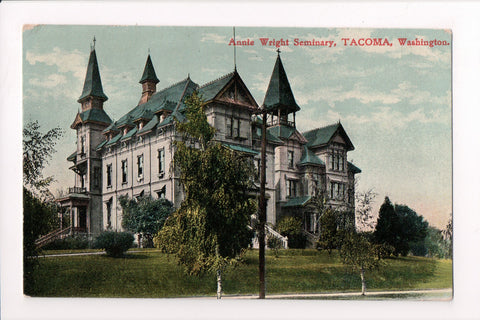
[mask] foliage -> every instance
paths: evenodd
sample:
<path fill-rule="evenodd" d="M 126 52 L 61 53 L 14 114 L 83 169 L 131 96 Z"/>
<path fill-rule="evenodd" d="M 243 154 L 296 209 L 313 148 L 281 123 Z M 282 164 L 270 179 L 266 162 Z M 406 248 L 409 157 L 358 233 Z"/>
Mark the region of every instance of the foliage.
<path fill-rule="evenodd" d="M 362 294 L 365 294 L 366 288 L 366 283 L 364 274 L 366 270 L 371 270 L 379 267 L 379 258 L 374 246 L 363 235 L 353 232 L 347 235 L 343 240 L 342 246 L 340 250 L 340 254 L 343 263 L 360 272 L 362 283 Z"/>
<path fill-rule="evenodd" d="M 340 234 L 340 230 L 338 230 L 336 214 L 334 210 L 327 209 L 320 218 L 320 237 L 316 245 L 317 249 L 323 249 L 328 250 L 329 254 L 330 254 L 332 250 L 337 248 L 341 242 L 339 238 Z"/>
<path fill-rule="evenodd" d="M 446 257 L 451 259 L 453 255 L 453 221 L 451 216 L 446 227 L 442 232 L 444 238 L 448 248 L 446 255 Z"/>
<path fill-rule="evenodd" d="M 364 192 L 360 192 L 356 193 L 355 197 L 356 203 L 355 207 L 356 211 L 356 222 L 358 231 L 366 231 L 373 230 L 375 224 L 374 215 L 372 211 L 372 205 L 377 194 L 376 194 L 372 188 Z"/>
<path fill-rule="evenodd" d="M 55 205 L 39 198 L 35 197 L 33 193 L 25 188 L 23 188 L 23 204 L 24 212 L 23 235 L 24 281 L 24 290 L 25 294 L 33 294 L 34 290 L 33 273 L 34 273 L 38 263 L 37 259 L 38 253 L 35 242 L 40 236 L 49 233 L 58 223 L 57 209 Z"/>
<path fill-rule="evenodd" d="M 50 243 L 42 247 L 42 250 L 67 250 L 86 249 L 90 248 L 94 245 L 87 237 L 83 236 L 71 236 L 61 239 L 57 239 Z"/>
<path fill-rule="evenodd" d="M 281 240 L 277 237 L 272 235 L 268 235 L 267 238 L 267 247 L 273 250 L 275 258 L 276 257 L 278 257 L 278 251 L 281 247 L 282 249 L 282 244 Z"/>
<path fill-rule="evenodd" d="M 422 243 L 424 250 L 423 255 L 428 257 L 443 258 L 451 258 L 450 252 L 451 242 L 449 239 L 444 238 L 442 231 L 436 228 L 429 226 L 427 230 L 427 235 Z"/>
<path fill-rule="evenodd" d="M 400 254 L 404 256 L 408 254 L 411 249 L 420 250 L 418 245 L 426 238 L 428 224 L 425 220 L 409 207 L 404 205 L 392 205 L 387 196 L 380 209 L 379 216 L 374 233 L 374 241 L 379 244 L 387 244 L 395 248 L 394 254 L 397 256 Z"/>
<path fill-rule="evenodd" d="M 307 239 L 303 232 L 302 221 L 300 218 L 296 217 L 286 216 L 279 221 L 276 226 L 276 230 L 283 236 L 288 237 L 288 247 L 292 249 L 303 249 L 306 247 Z"/>
<path fill-rule="evenodd" d="M 187 121 L 183 123 L 176 122 L 177 130 L 182 136 L 182 141 L 175 141 L 176 150 L 174 162 L 184 189 L 185 197 L 179 209 L 168 218 L 163 229 L 158 233 L 154 240 L 155 244 L 165 252 L 174 253 L 189 274 L 199 274 L 208 270 L 219 270 L 236 259 L 251 242 L 253 231 L 248 228 L 250 217 L 256 210 L 256 202 L 249 196 L 249 191 L 253 187 L 254 167 L 250 158 L 231 150 L 212 140 L 215 130 L 208 124 L 201 98 L 195 93 L 185 100 Z"/>
<path fill-rule="evenodd" d="M 44 197 L 47 196 L 51 197 L 51 194 L 47 188 L 53 180 L 53 176 L 44 177 L 42 172 L 54 152 L 57 141 L 63 134 L 63 130 L 59 127 L 50 130 L 44 134 L 39 131 L 40 127 L 37 120 L 26 124 L 23 130 L 23 172 L 24 186 L 31 190 L 32 192 L 40 194 Z"/>
<path fill-rule="evenodd" d="M 119 197 L 119 201 L 122 207 L 122 226 L 125 230 L 144 235 L 147 241 L 162 228 L 166 220 L 173 210 L 173 205 L 168 199 L 158 199 L 154 200 L 151 196 L 144 196 L 137 199 L 129 199 L 127 195 Z"/>
<path fill-rule="evenodd" d="M 122 257 L 127 250 L 132 247 L 133 242 L 134 238 L 132 234 L 128 232 L 123 232 L 105 231 L 100 234 L 95 238 L 94 247 L 100 249 L 104 249 L 108 256 L 115 257 L 115 258 Z"/>

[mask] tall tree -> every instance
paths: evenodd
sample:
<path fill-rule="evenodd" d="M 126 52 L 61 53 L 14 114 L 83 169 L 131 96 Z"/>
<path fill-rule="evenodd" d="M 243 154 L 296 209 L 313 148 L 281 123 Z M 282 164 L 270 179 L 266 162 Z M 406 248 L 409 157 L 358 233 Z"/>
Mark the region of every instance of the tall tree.
<path fill-rule="evenodd" d="M 373 236 L 376 243 L 389 245 L 395 248 L 394 254 L 398 256 L 399 254 L 404 255 L 408 254 L 413 244 L 421 242 L 424 240 L 427 234 L 428 223 L 419 215 L 413 210 L 407 206 L 403 205 L 392 205 L 387 196 L 380 209 L 379 216 Z"/>
<path fill-rule="evenodd" d="M 372 188 L 368 190 L 363 192 L 356 193 L 355 197 L 356 203 L 355 207 L 356 211 L 356 219 L 357 231 L 372 231 L 375 226 L 375 222 L 372 205 L 375 198 L 377 194 L 376 194 Z"/>
<path fill-rule="evenodd" d="M 195 93 L 186 99 L 186 122 L 176 124 L 177 130 L 182 136 L 182 140 L 175 142 L 176 149 L 174 162 L 180 174 L 180 180 L 184 188 L 185 197 L 179 209 L 173 213 L 155 239 L 156 245 L 166 251 L 176 255 L 180 263 L 186 267 L 186 271 L 191 274 L 198 274 L 208 270 L 217 271 L 217 297 L 221 299 L 222 270 L 239 256 L 243 249 L 248 247 L 251 242 L 252 232 L 248 227 L 251 215 L 256 212 L 256 205 L 249 192 L 253 186 L 255 172 L 252 159 L 230 149 L 213 140 L 215 130 L 208 124 L 201 98 Z"/>
<path fill-rule="evenodd" d="M 138 242 L 140 246 L 142 235 L 145 240 L 146 247 L 151 247 L 152 236 L 156 234 L 163 226 L 168 217 L 173 211 L 173 205 L 168 199 L 154 199 L 150 196 L 144 196 L 135 200 L 131 199 L 126 196 L 120 196 L 119 200 L 122 207 L 122 224 L 123 228 L 134 233 L 138 234 Z"/>
<path fill-rule="evenodd" d="M 56 142 L 64 132 L 59 128 L 50 129 L 45 135 L 40 130 L 40 126 L 36 120 L 25 125 L 23 132 L 23 176 L 24 180 L 23 195 L 24 218 L 23 233 L 24 294 L 34 294 L 35 287 L 34 280 L 34 272 L 38 263 L 37 259 L 38 253 L 35 242 L 41 235 L 45 234 L 54 229 L 57 224 L 57 211 L 52 199 L 52 195 L 47 187 L 53 182 L 53 177 L 44 177 L 42 172 L 55 150 Z"/>
<path fill-rule="evenodd" d="M 349 266 L 360 273 L 362 288 L 362 295 L 366 295 L 366 287 L 365 272 L 377 268 L 379 265 L 380 261 L 374 247 L 363 235 L 354 232 L 350 233 L 344 238 L 342 246 L 340 250 L 340 254 L 343 263 Z"/>

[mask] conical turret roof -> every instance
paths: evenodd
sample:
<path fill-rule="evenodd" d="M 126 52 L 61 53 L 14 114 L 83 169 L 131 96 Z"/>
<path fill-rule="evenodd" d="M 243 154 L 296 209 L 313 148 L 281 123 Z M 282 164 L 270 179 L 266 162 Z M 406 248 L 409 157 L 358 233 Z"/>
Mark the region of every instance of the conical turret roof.
<path fill-rule="evenodd" d="M 90 96 L 99 98 L 105 101 L 109 98 L 104 94 L 101 80 L 98 65 L 95 49 L 93 49 L 90 54 L 86 75 L 83 90 L 78 102 L 80 102 L 86 98 Z"/>
<path fill-rule="evenodd" d="M 289 113 L 299 111 L 300 109 L 296 102 L 292 91 L 284 68 L 279 53 L 277 58 L 271 77 L 264 101 L 263 106 L 269 112 L 278 110 L 279 108 L 282 109 L 283 113 Z"/>
<path fill-rule="evenodd" d="M 153 65 L 149 54 L 148 56 L 142 77 L 139 82 L 139 83 L 143 83 L 147 81 L 152 81 L 156 83 L 160 82 L 156 75 Z"/>

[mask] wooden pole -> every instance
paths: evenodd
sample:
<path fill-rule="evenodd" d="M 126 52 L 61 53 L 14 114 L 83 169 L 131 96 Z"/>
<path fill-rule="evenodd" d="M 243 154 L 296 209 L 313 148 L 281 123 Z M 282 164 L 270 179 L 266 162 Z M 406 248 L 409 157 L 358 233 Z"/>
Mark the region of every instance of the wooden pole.
<path fill-rule="evenodd" d="M 267 114 L 265 108 L 262 113 L 263 122 L 262 125 L 261 156 L 260 179 L 259 213 L 258 233 L 259 249 L 259 299 L 265 299 L 265 235 L 266 213 L 266 199 L 265 195 L 266 183 L 266 140 Z"/>

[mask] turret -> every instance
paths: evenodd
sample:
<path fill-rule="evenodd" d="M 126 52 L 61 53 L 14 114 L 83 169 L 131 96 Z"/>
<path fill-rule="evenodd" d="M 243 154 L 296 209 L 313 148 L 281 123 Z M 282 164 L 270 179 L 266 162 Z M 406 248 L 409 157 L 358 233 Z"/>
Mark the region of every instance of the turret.
<path fill-rule="evenodd" d="M 144 103 L 148 101 L 152 95 L 156 92 L 156 85 L 159 81 L 157 77 L 151 60 L 150 55 L 148 55 L 144 70 L 142 77 L 139 82 L 142 84 L 142 95 L 140 100 L 139 105 Z"/>

